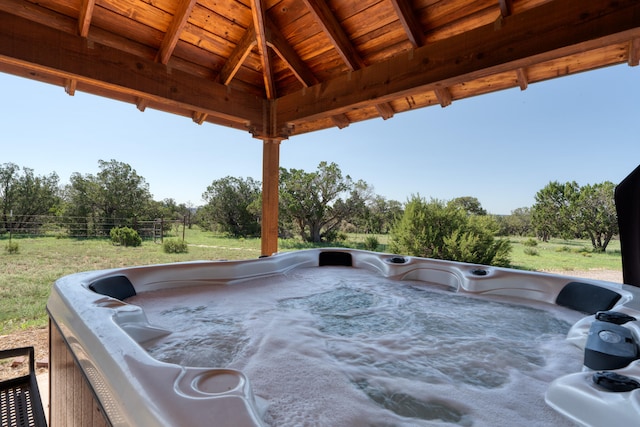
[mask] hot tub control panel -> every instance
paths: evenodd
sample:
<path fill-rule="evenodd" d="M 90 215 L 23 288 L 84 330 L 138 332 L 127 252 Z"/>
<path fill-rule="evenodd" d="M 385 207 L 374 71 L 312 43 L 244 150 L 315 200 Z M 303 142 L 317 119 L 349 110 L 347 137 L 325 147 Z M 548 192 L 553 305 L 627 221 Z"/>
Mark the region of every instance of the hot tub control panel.
<path fill-rule="evenodd" d="M 595 370 L 610 370 L 619 369 L 627 366 L 633 361 L 639 358 L 638 351 L 638 346 L 634 337 L 630 329 L 626 328 L 622 324 L 636 319 L 622 313 L 610 312 L 604 312 L 596 314 L 596 320 L 592 324 L 588 334 L 584 355 L 584 365 L 589 368 Z"/>

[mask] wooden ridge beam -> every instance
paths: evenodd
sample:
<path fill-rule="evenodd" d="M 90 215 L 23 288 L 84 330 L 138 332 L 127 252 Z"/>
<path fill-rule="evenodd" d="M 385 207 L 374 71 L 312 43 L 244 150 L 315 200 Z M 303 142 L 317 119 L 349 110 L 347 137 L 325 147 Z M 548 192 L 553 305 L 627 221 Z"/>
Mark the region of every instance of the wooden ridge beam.
<path fill-rule="evenodd" d="M 255 29 L 257 44 L 260 56 L 262 67 L 263 78 L 265 86 L 265 90 L 267 99 L 274 99 L 276 95 L 275 83 L 272 70 L 269 50 L 267 45 L 266 30 L 266 19 L 264 7 L 262 0 L 251 0 L 251 8 L 253 21 Z"/>
<path fill-rule="evenodd" d="M 242 123 L 245 128 L 262 128 L 265 106 L 263 98 L 245 93 L 177 69 L 168 70 L 165 65 L 95 42 L 90 42 L 80 36 L 62 31 L 4 12 L 0 12 L 0 63 L 64 79 L 73 80 L 91 87 L 97 92 L 113 92 L 146 99 L 160 105 L 166 105 L 169 110 L 178 108 L 207 113 L 210 117 L 207 121 Z"/>
<path fill-rule="evenodd" d="M 325 118 L 361 107 L 368 106 L 442 87 L 447 87 L 496 74 L 595 49 L 614 43 L 624 43 L 640 36 L 640 2 L 631 0 L 612 2 L 605 0 L 565 0 L 547 3 L 518 14 L 498 18 L 501 25 L 489 24 L 459 35 L 435 42 L 387 60 L 284 96 L 278 99 L 276 115 L 280 122 L 279 127 L 300 122 Z"/>

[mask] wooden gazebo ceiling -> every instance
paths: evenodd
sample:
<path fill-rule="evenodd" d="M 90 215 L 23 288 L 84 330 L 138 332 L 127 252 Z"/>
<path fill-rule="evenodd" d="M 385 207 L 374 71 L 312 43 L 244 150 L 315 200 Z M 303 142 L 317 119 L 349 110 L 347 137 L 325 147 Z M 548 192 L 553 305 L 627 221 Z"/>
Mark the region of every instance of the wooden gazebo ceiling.
<path fill-rule="evenodd" d="M 190 117 L 197 123 L 209 122 L 246 130 L 261 139 L 276 139 L 378 117 L 386 119 L 400 112 L 433 105 L 445 107 L 459 99 L 513 87 L 527 88 L 530 83 L 620 63 L 636 66 L 640 58 L 640 1 L 602 0 L 0 0 L 0 71 L 62 86 L 71 95 L 78 90 L 135 104 L 138 109 L 153 108 Z"/>

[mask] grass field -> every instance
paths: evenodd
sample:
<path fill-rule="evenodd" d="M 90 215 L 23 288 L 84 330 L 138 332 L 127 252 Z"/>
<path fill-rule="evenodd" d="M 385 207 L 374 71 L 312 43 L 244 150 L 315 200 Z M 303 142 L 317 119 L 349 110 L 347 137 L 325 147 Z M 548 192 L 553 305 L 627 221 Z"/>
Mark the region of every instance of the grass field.
<path fill-rule="evenodd" d="M 45 326 L 47 319 L 45 308 L 51 285 L 57 278 L 80 271 L 195 260 L 219 260 L 254 259 L 260 255 L 260 239 L 232 239 L 197 230 L 186 230 L 185 240 L 189 245 L 189 252 L 185 254 L 167 254 L 163 252 L 162 245 L 148 241 L 143 242 L 141 247 L 129 248 L 112 245 L 108 240 L 81 240 L 51 237 L 12 239 L 19 247 L 18 253 L 10 254 L 5 250 L 9 240 L 5 237 L 0 238 L 0 336 L 17 330 Z M 512 237 L 512 263 L 515 268 L 530 270 L 564 270 L 569 274 L 571 270 L 606 269 L 621 270 L 621 260 L 618 241 L 612 242 L 606 253 L 591 253 L 589 242 L 577 240 L 573 241 L 556 240 L 546 243 L 538 242 L 537 246 L 524 246 L 527 239 Z M 279 242 L 280 251 L 298 250 L 315 246 L 292 240 Z M 366 235 L 350 235 L 343 246 L 362 248 Z M 386 251 L 387 236 L 377 236 L 380 245 L 378 251 Z M 181 232 L 175 238 L 183 238 Z"/>

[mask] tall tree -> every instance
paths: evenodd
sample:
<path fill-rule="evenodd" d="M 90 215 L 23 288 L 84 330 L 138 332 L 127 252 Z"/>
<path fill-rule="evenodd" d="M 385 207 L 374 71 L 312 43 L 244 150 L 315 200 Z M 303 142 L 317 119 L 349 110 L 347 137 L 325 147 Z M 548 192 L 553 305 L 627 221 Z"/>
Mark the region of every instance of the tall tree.
<path fill-rule="evenodd" d="M 26 229 L 40 226 L 44 220 L 43 216 L 54 215 L 60 204 L 60 191 L 58 186 L 59 180 L 57 174 L 53 173 L 48 176 L 36 176 L 31 168 L 22 167 L 22 173 L 19 167 L 11 162 L 0 166 L 0 198 L 3 226 L 6 230 L 9 226 L 14 229 Z"/>
<path fill-rule="evenodd" d="M 341 222 L 349 217 L 358 205 L 356 197 L 360 197 L 352 180 L 349 176 L 343 176 L 338 164 L 322 162 L 318 166 L 317 171 L 308 173 L 303 170 L 280 168 L 280 187 L 281 207 L 284 216 L 290 218 L 297 226 L 300 234 L 304 241 L 317 242 L 330 239 L 335 233 Z M 351 194 L 351 200 L 342 198 Z"/>
<path fill-rule="evenodd" d="M 128 164 L 114 160 L 107 162 L 100 159 L 99 164 L 100 170 L 97 175 L 88 174 L 84 175 L 77 173 L 72 174 L 69 185 L 65 188 L 65 214 L 72 217 L 68 225 L 69 231 L 72 235 L 89 235 L 98 232 L 107 234 L 111 228 L 118 226 L 127 226 L 136 228 L 138 218 L 144 218 L 148 216 L 152 197 L 149 191 L 149 187 L 145 180 Z"/>
<path fill-rule="evenodd" d="M 482 207 L 480 202 L 477 198 L 469 196 L 465 196 L 452 199 L 447 203 L 455 207 L 459 207 L 465 211 L 470 215 L 485 215 L 487 214 L 486 210 Z"/>
<path fill-rule="evenodd" d="M 510 215 L 496 217 L 496 218 L 501 226 L 500 235 L 508 236 L 509 235 L 528 236 L 532 234 L 533 229 L 531 217 L 531 208 L 527 207 L 520 208 L 517 208 L 512 211 Z"/>
<path fill-rule="evenodd" d="M 112 221 L 115 226 L 135 226 L 136 217 L 144 216 L 149 203 L 152 199 L 148 185 L 143 177 L 139 175 L 130 165 L 114 160 L 107 162 L 99 159 L 100 170 L 96 176 L 100 191 L 98 197 L 98 203 L 105 218 Z"/>
<path fill-rule="evenodd" d="M 258 236 L 260 232 L 260 211 L 255 208 L 259 201 L 261 191 L 259 182 L 249 178 L 244 179 L 229 176 L 213 181 L 202 197 L 207 203 L 199 214 L 202 219 L 218 226 L 221 230 L 234 236 Z"/>
<path fill-rule="evenodd" d="M 575 181 L 562 184 L 556 181 L 552 181 L 535 195 L 535 203 L 532 209 L 532 222 L 538 235 L 543 241 L 547 241 L 553 236 L 561 236 L 567 238 L 574 237 L 576 232 L 575 223 L 575 202 L 579 193 L 579 186 Z"/>
<path fill-rule="evenodd" d="M 586 235 L 591 240 L 594 251 L 604 252 L 612 237 L 618 233 L 618 226 L 614 195 L 615 185 L 611 182 L 607 181 L 599 184 L 587 185 L 580 188 L 579 196 L 576 200 L 576 206 L 578 229 Z"/>

